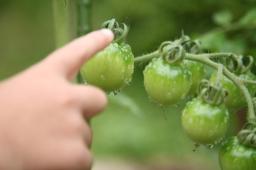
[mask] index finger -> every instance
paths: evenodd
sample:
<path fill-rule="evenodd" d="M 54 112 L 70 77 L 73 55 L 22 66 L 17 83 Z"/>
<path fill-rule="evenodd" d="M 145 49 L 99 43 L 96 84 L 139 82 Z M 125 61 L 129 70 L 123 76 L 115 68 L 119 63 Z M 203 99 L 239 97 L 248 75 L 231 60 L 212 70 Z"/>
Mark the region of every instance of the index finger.
<path fill-rule="evenodd" d="M 46 63 L 50 64 L 59 71 L 64 74 L 64 76 L 68 78 L 68 79 L 72 79 L 77 73 L 82 65 L 92 56 L 99 51 L 103 49 L 108 45 L 110 44 L 113 39 L 114 35 L 113 34 L 110 30 L 106 29 L 102 29 L 102 30 L 95 31 L 76 39 L 70 43 L 52 53 L 46 60 Z"/>

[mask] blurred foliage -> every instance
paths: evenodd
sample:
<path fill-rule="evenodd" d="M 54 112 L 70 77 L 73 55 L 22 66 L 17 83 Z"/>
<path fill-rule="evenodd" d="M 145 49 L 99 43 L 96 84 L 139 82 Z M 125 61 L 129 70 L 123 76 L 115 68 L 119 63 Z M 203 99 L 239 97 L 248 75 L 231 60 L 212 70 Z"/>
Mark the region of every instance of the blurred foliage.
<path fill-rule="evenodd" d="M 174 39 L 181 35 L 182 30 L 187 34 L 200 40 L 207 51 L 227 51 L 256 56 L 256 51 L 255 47 L 256 43 L 256 15 L 255 0 L 144 0 L 93 0 L 93 28 L 95 29 L 99 27 L 103 21 L 115 17 L 120 21 L 125 22 L 130 26 L 130 33 L 128 37 L 128 41 L 131 45 L 135 54 L 138 55 L 149 52 L 157 48 L 162 41 Z M 214 160 L 217 166 L 216 154 L 212 154 L 206 157 L 210 151 L 203 149 L 196 153 L 192 152 L 193 144 L 185 135 L 182 131 L 180 124 L 180 107 L 161 108 L 150 102 L 145 93 L 143 86 L 143 78 L 141 73 L 142 67 L 139 67 L 135 74 L 133 83 L 117 96 L 110 97 L 110 104 L 105 113 L 100 116 L 93 121 L 93 127 L 95 131 L 95 142 L 93 148 L 98 155 L 119 155 L 144 159 L 143 158 L 155 156 L 159 154 L 179 157 L 183 158 L 188 155 L 203 158 L 203 160 Z M 54 49 L 54 36 L 52 12 L 52 0 L 37 1 L 31 0 L 0 0 L 0 79 L 3 79 L 19 71 L 40 60 Z M 211 169 L 218 169 L 215 165 Z"/>

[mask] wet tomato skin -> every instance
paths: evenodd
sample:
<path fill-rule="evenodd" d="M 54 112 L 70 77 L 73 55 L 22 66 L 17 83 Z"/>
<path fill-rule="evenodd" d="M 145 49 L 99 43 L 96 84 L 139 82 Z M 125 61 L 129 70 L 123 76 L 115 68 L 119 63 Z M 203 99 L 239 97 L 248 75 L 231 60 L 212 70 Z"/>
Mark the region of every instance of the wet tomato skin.
<path fill-rule="evenodd" d="M 219 159 L 220 165 L 222 170 L 256 170 L 256 149 L 254 148 L 248 147 L 241 144 L 239 142 L 236 136 L 232 138 L 228 139 L 222 146 L 220 149 L 219 154 Z"/>
<path fill-rule="evenodd" d="M 224 105 L 216 106 L 206 103 L 199 98 L 194 98 L 193 100 L 187 103 L 182 113 L 182 124 L 183 128 L 186 133 L 191 139 L 197 143 L 202 144 L 213 144 L 224 137 L 227 131 L 229 122 L 229 114 L 227 109 Z"/>
<path fill-rule="evenodd" d="M 81 69 L 81 74 L 87 83 L 93 85 L 97 86 L 108 92 L 115 91 L 120 89 L 131 81 L 134 70 L 134 56 L 131 49 L 129 45 L 124 43 L 122 44 L 112 43 L 102 51 L 98 53 L 87 62 Z"/>
<path fill-rule="evenodd" d="M 184 63 L 187 68 L 188 68 L 192 75 L 192 83 L 191 88 L 189 93 L 192 95 L 196 94 L 198 90 L 198 87 L 202 79 L 204 78 L 205 74 L 205 69 L 203 64 L 199 63 L 194 61 L 184 60 Z"/>
<path fill-rule="evenodd" d="M 188 93 L 190 89 L 191 85 L 191 74 L 189 70 L 181 63 L 177 63 L 171 64 L 168 63 L 161 57 L 157 58 L 154 58 L 146 67 L 143 72 L 144 78 L 144 85 L 147 93 L 152 100 L 159 104 L 164 105 L 170 105 L 175 104 L 184 98 Z"/>

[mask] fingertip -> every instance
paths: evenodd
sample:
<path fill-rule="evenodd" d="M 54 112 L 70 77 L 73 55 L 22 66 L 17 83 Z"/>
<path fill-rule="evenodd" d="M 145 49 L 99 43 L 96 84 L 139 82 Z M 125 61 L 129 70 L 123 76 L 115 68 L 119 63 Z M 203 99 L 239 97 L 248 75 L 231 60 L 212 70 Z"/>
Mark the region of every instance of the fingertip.
<path fill-rule="evenodd" d="M 106 107 L 108 102 L 107 99 L 106 93 L 102 90 L 94 86 L 89 86 L 91 85 L 84 86 L 78 85 L 77 88 L 77 93 L 80 96 L 82 109 L 86 118 L 90 118 L 94 116 L 103 111 Z"/>
<path fill-rule="evenodd" d="M 108 101 L 107 95 L 106 94 L 103 90 L 99 88 L 94 86 L 90 86 L 90 88 L 94 89 L 95 95 L 97 96 L 100 108 L 99 111 L 100 111 L 104 110 L 107 105 Z"/>
<path fill-rule="evenodd" d="M 103 35 L 105 36 L 108 41 L 109 42 L 113 41 L 114 37 L 114 36 L 113 32 L 109 29 L 104 29 L 106 28 L 100 30 Z"/>

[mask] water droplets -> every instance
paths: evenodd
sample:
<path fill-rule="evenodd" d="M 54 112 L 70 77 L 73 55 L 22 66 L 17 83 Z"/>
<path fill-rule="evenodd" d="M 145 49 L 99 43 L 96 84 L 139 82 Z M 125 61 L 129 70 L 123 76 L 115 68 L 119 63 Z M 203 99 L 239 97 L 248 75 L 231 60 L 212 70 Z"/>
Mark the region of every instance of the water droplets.
<path fill-rule="evenodd" d="M 121 90 L 119 89 L 117 90 L 115 90 L 111 92 L 110 91 L 110 95 L 115 96 L 119 94 Z"/>
<path fill-rule="evenodd" d="M 192 149 L 193 152 L 197 152 L 200 146 L 200 144 L 196 143 L 194 145 L 193 151 Z"/>
<path fill-rule="evenodd" d="M 104 74 L 102 74 L 101 73 L 100 78 L 102 81 L 106 81 L 106 78 Z"/>
<path fill-rule="evenodd" d="M 209 149 L 213 149 L 215 146 L 215 144 L 208 144 L 205 146 Z"/>

